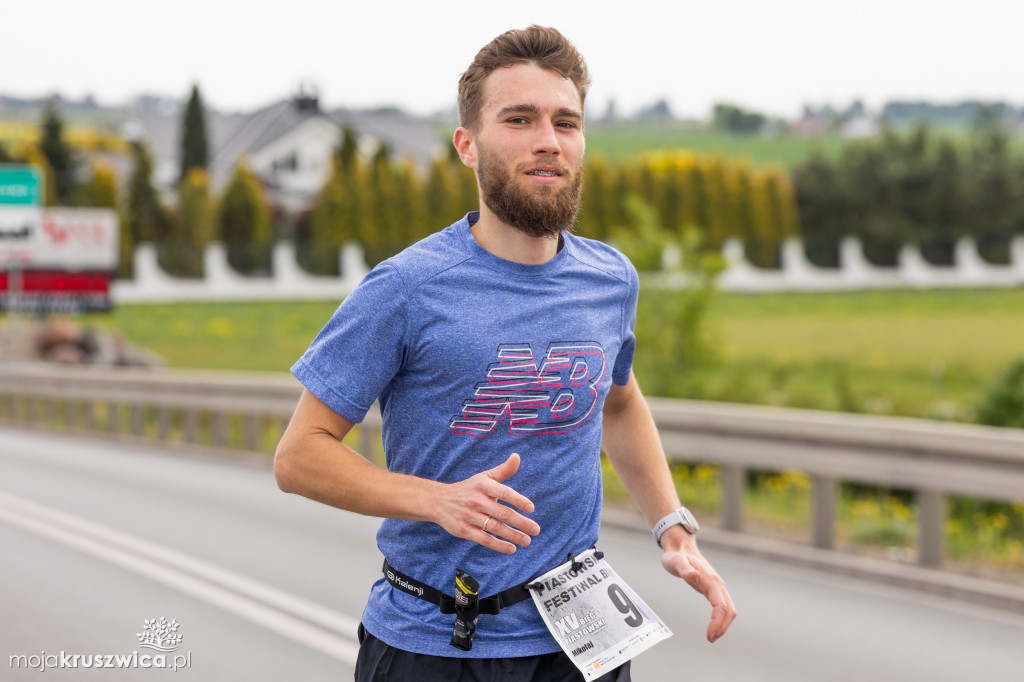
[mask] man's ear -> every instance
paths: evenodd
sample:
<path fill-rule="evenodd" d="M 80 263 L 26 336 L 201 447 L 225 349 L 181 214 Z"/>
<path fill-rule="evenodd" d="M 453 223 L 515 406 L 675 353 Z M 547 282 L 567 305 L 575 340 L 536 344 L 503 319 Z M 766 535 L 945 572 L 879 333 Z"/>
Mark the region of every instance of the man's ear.
<path fill-rule="evenodd" d="M 477 158 L 473 133 L 468 129 L 464 127 L 458 127 L 454 133 L 453 142 L 456 150 L 460 158 L 465 165 L 475 170 L 477 166 Z"/>

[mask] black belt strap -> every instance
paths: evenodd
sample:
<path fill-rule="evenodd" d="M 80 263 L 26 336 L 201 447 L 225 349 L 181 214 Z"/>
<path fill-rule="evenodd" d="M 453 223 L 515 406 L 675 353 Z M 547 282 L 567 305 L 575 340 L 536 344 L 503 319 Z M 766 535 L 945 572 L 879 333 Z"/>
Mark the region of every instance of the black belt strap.
<path fill-rule="evenodd" d="M 454 597 L 426 584 L 420 582 L 394 569 L 385 558 L 383 565 L 383 573 L 388 582 L 395 588 L 413 596 L 438 605 L 442 614 L 452 614 L 456 612 Z M 489 597 L 479 599 L 479 614 L 496 615 L 503 609 L 530 598 L 530 587 L 535 584 L 532 579 Z"/>

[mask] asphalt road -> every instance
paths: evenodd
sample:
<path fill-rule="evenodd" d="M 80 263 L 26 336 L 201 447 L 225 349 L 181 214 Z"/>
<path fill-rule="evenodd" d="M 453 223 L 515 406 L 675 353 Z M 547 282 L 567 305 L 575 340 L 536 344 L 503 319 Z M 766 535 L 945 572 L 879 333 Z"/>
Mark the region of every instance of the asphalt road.
<path fill-rule="evenodd" d="M 278 492 L 268 466 L 191 456 L 158 449 L 0 429 L 0 679 L 148 680 L 165 678 L 201 680 L 351 680 L 356 627 L 368 586 L 377 577 L 381 558 L 372 539 L 377 522 Z M 605 528 L 600 545 L 619 573 L 653 606 L 676 634 L 633 661 L 637 681 L 700 680 L 1015 681 L 1024 680 L 1024 617 L 711 549 L 705 552 L 727 580 L 740 614 L 728 636 L 712 646 L 703 639 L 709 608 L 697 594 L 663 572 L 648 534 Z M 140 646 L 149 621 L 176 621 L 181 646 L 163 658 L 168 668 L 142 667 L 161 663 L 156 651 Z M 104 669 L 85 668 L 85 655 L 102 657 Z"/>

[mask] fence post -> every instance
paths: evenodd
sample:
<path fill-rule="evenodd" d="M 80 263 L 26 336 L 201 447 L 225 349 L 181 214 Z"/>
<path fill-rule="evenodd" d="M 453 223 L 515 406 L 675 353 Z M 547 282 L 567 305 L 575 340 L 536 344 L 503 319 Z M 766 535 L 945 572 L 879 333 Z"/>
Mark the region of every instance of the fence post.
<path fill-rule="evenodd" d="M 937 568 L 942 565 L 944 553 L 945 497 L 942 492 L 931 490 L 919 490 L 916 494 L 918 508 L 919 524 L 918 551 L 918 563 L 923 566 Z"/>
<path fill-rule="evenodd" d="M 834 549 L 835 510 L 837 483 L 835 479 L 815 475 L 812 480 L 811 521 L 813 546 L 822 549 Z"/>

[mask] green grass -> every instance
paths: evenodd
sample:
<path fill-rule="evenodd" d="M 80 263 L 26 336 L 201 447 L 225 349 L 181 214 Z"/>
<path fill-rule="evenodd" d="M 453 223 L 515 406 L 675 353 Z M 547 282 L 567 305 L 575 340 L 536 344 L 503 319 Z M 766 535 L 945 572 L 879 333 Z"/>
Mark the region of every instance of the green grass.
<path fill-rule="evenodd" d="M 659 123 L 635 124 L 589 125 L 586 132 L 588 155 L 601 155 L 612 161 L 620 161 L 633 158 L 645 152 L 680 149 L 702 154 L 713 154 L 731 158 L 745 157 L 758 164 L 777 163 L 790 167 L 798 164 L 817 152 L 828 158 L 836 158 L 845 141 L 837 137 L 809 139 L 786 136 L 750 136 L 728 135 L 676 123 Z"/>
<path fill-rule="evenodd" d="M 658 395 L 973 421 L 975 406 L 1001 370 L 1024 352 L 1024 289 L 1005 290 L 896 291 L 828 294 L 720 295 L 712 308 L 709 323 L 719 361 L 699 371 L 699 379 L 682 382 L 643 354 L 644 339 L 640 338 L 635 370 L 646 389 Z M 287 372 L 337 307 L 336 301 L 208 304 L 128 305 L 117 307 L 112 314 L 85 316 L 84 321 L 116 330 L 134 343 L 159 354 L 170 367 L 231 370 Z M 671 293 L 644 290 L 642 297 L 655 310 L 670 303 Z"/>
<path fill-rule="evenodd" d="M 612 124 L 593 123 L 586 126 L 587 155 L 601 155 L 612 161 L 628 160 L 646 152 L 680 149 L 702 154 L 720 155 L 729 158 L 747 158 L 757 164 L 777 163 L 792 168 L 816 153 L 828 159 L 835 159 L 840 156 L 844 147 L 858 142 L 844 139 L 835 134 L 818 138 L 804 138 L 785 135 L 770 136 L 760 135 L 731 135 L 708 129 L 689 123 L 670 122 L 626 123 Z M 958 147 L 965 148 L 972 144 L 972 136 L 966 132 L 934 129 L 933 134 L 951 139 Z M 1024 156 L 1024 138 L 1010 138 L 1010 151 L 1017 156 Z"/>
<path fill-rule="evenodd" d="M 87 315 L 82 321 L 119 332 L 133 343 L 157 353 L 169 367 L 226 370 L 286 372 L 304 351 L 338 306 L 339 301 L 305 301 L 295 302 L 222 303 L 217 304 L 195 303 L 117 306 L 110 315 Z"/>
<path fill-rule="evenodd" d="M 710 314 L 709 331 L 719 355 L 715 365 L 701 369 L 699 379 L 676 383 L 651 367 L 640 352 L 637 359 L 637 376 L 660 395 L 813 408 L 972 421 L 975 407 L 1003 369 L 1024 353 L 1024 289 L 1003 290 L 950 290 L 809 294 L 721 295 Z M 644 292 L 648 297 L 672 297 L 663 292 Z M 654 308 L 671 303 L 656 300 Z"/>
<path fill-rule="evenodd" d="M 899 291 L 828 294 L 719 295 L 710 313 L 709 328 L 718 361 L 684 380 L 670 371 L 672 362 L 657 362 L 643 353 L 645 339 L 640 337 L 635 367 L 641 383 L 651 395 L 682 397 L 972 421 L 975 407 L 1002 369 L 1024 353 L 1024 289 Z M 337 307 L 337 301 L 208 304 L 126 305 L 117 307 L 110 315 L 87 315 L 82 321 L 116 330 L 132 342 L 159 354 L 170 367 L 227 370 L 287 372 Z M 672 302 L 672 293 L 644 290 L 642 300 L 655 313 Z"/>

